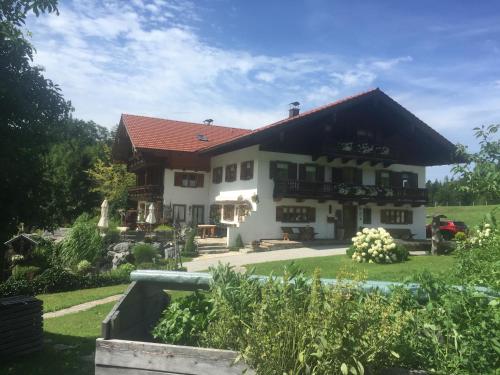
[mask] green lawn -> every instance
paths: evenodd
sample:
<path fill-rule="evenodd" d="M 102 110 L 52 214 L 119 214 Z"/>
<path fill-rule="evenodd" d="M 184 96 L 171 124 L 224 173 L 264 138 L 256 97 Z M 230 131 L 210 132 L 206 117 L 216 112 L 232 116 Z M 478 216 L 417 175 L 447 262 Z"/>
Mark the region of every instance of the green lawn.
<path fill-rule="evenodd" d="M 316 268 L 320 268 L 322 278 L 335 278 L 339 271 L 346 270 L 344 271 L 359 273 L 359 272 L 366 273 L 367 279 L 372 280 L 395 281 L 402 281 L 411 276 L 416 272 L 427 270 L 432 273 L 448 273 L 453 267 L 455 260 L 454 256 L 411 256 L 407 262 L 392 264 L 379 264 L 357 263 L 348 258 L 346 255 L 338 255 L 334 256 L 297 259 L 292 261 L 278 261 L 263 263 L 246 265 L 247 269 L 254 267 L 256 274 L 263 275 L 268 275 L 272 273 L 276 275 L 281 275 L 283 270 L 283 266 L 293 263 L 310 276 Z"/>
<path fill-rule="evenodd" d="M 447 206 L 427 207 L 427 215 L 442 214 L 446 215 L 448 219 L 453 219 L 459 221 L 464 221 L 469 227 L 473 227 L 477 225 L 481 222 L 485 215 L 489 213 L 496 207 L 498 211 L 497 216 L 500 214 L 500 205 L 490 205 L 486 206 Z M 428 222 L 432 221 L 428 217 Z"/>
<path fill-rule="evenodd" d="M 100 336 L 101 322 L 113 307 L 114 302 L 97 306 L 89 310 L 56 318 L 44 319 L 44 336 L 45 342 L 42 351 L 25 356 L 0 363 L 0 374 L 19 375 L 51 375 L 55 374 L 88 375 L 94 373 L 94 359 L 95 339 Z M 170 292 L 174 299 L 189 292 Z M 59 293 L 59 295 L 65 294 L 68 298 L 74 298 L 69 294 L 81 292 L 82 291 Z M 56 350 L 60 344 L 70 346 L 65 350 Z"/>
<path fill-rule="evenodd" d="M 114 295 L 123 293 L 128 286 L 128 284 L 122 284 L 105 287 L 79 290 L 75 291 L 39 295 L 36 297 L 43 301 L 44 308 L 44 312 L 50 312 L 59 310 L 83 303 L 100 299 Z"/>

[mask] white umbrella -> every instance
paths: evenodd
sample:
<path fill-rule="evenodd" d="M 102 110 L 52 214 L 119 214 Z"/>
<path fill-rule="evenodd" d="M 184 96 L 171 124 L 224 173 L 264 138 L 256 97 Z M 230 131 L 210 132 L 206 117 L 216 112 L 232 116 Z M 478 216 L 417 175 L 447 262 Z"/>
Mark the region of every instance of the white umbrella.
<path fill-rule="evenodd" d="M 100 219 L 98 223 L 98 227 L 101 229 L 107 229 L 109 225 L 108 212 L 108 207 L 109 207 L 107 199 L 106 199 L 102 202 L 101 207 L 101 215 Z"/>
<path fill-rule="evenodd" d="M 156 222 L 155 212 L 155 208 L 154 203 L 151 203 L 149 207 L 149 211 L 147 216 L 145 220 L 145 222 L 151 224 L 155 224 Z"/>

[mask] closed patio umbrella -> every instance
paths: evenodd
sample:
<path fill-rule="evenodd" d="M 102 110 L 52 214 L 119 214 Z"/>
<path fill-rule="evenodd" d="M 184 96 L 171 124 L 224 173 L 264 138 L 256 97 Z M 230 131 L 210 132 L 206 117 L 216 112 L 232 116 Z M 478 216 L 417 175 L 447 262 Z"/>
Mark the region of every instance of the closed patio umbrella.
<path fill-rule="evenodd" d="M 109 206 L 107 199 L 106 199 L 102 202 L 101 207 L 101 215 L 98 224 L 98 228 L 102 229 L 103 230 L 107 229 L 109 226 L 108 210 Z"/>
<path fill-rule="evenodd" d="M 154 224 L 156 223 L 155 210 L 155 208 L 154 203 L 151 203 L 148 209 L 149 211 L 147 216 L 145 220 L 146 223 L 150 224 L 150 227 Z"/>

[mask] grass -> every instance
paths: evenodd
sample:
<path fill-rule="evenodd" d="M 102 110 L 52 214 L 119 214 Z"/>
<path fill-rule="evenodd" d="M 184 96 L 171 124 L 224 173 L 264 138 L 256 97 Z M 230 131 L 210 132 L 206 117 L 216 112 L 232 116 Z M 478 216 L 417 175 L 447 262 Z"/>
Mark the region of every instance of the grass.
<path fill-rule="evenodd" d="M 87 302 L 96 300 L 123 293 L 128 286 L 128 284 L 119 284 L 121 285 L 116 285 L 98 288 L 85 289 L 74 291 L 58 293 L 37 295 L 37 298 L 43 301 L 44 312 L 51 312 L 56 311 L 76 305 Z"/>
<path fill-rule="evenodd" d="M 455 259 L 452 255 L 444 256 L 411 256 L 407 262 L 391 264 L 379 264 L 357 263 L 348 258 L 346 255 L 337 255 L 333 256 L 297 259 L 292 261 L 278 261 L 263 263 L 246 265 L 247 269 L 254 267 L 256 274 L 263 275 L 282 275 L 284 266 L 293 264 L 303 270 L 307 275 L 311 275 L 317 267 L 321 270 L 321 277 L 326 278 L 335 278 L 340 271 L 359 272 L 366 273 L 368 280 L 397 281 L 403 281 L 414 273 L 426 270 L 434 274 L 447 273 L 452 269 L 455 263 Z"/>
<path fill-rule="evenodd" d="M 94 361 L 95 339 L 100 336 L 101 322 L 113 307 L 114 302 L 97 306 L 91 309 L 81 312 L 44 320 L 44 348 L 39 352 L 31 354 L 24 357 L 9 359 L 0 363 L 0 374 L 11 375 L 22 375 L 26 374 L 35 375 L 70 374 L 75 375 L 94 374 Z M 186 292 L 170 292 L 173 300 L 188 293 Z M 56 350 L 57 346 L 62 344 L 70 347 L 65 350 Z"/>
<path fill-rule="evenodd" d="M 490 205 L 486 206 L 482 205 L 480 206 L 447 206 L 427 207 L 426 211 L 428 216 L 436 214 L 443 214 L 447 216 L 447 218 L 459 221 L 464 221 L 469 227 L 473 227 L 479 225 L 483 219 L 485 215 L 491 212 L 495 208 L 500 211 L 500 205 Z M 428 218 L 427 222 L 430 222 L 432 218 Z"/>

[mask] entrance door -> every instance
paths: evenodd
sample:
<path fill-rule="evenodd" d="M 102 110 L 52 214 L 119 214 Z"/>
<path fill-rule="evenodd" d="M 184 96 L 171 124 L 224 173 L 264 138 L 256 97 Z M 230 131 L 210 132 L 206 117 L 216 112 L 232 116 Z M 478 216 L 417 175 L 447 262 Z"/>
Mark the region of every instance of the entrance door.
<path fill-rule="evenodd" d="M 351 205 L 343 205 L 343 217 L 344 235 L 344 239 L 350 239 L 356 234 L 357 230 L 357 206 Z"/>
<path fill-rule="evenodd" d="M 193 225 L 204 224 L 204 206 L 202 205 L 193 205 L 192 208 L 192 219 Z"/>

